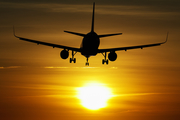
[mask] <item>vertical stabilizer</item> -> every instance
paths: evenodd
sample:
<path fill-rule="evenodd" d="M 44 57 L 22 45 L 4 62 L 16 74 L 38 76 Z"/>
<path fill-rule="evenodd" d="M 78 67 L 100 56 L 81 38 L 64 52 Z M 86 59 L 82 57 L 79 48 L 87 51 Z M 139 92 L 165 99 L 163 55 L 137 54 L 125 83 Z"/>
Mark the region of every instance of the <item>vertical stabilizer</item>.
<path fill-rule="evenodd" d="M 94 32 L 94 18 L 95 6 L 95 1 L 93 4 L 93 8 L 92 21 L 91 32 Z"/>

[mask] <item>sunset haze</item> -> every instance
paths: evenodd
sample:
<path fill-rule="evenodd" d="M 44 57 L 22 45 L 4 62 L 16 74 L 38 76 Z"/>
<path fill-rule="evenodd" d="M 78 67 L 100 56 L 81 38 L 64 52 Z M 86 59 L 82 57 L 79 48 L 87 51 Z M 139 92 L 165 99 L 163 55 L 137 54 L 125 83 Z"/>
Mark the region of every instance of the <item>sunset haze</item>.
<path fill-rule="evenodd" d="M 91 120 L 180 120 L 180 31 L 180 1 L 176 0 L 131 0 L 127 1 L 123 0 L 113 0 L 109 1 L 105 0 L 88 1 L 78 0 L 74 1 L 70 0 L 63 1 L 59 0 L 17 0 L 16 2 L 12 0 L 0 0 L 0 97 L 0 119 L 3 120 Z M 89 58 L 89 67 L 85 66 L 86 58 L 79 53 L 75 54 L 76 63 L 68 63 L 71 56 L 71 51 L 69 58 L 65 60 L 61 59 L 60 52 L 64 49 L 55 48 L 22 41 L 14 37 L 13 32 L 13 26 L 15 27 L 16 35 L 28 38 L 56 44 L 79 48 L 82 41 L 82 37 L 65 33 L 64 30 L 74 31 L 86 34 L 91 31 L 92 9 L 93 2 L 97 3 L 96 4 L 94 29 L 97 34 L 122 33 L 122 35 L 114 36 L 100 39 L 100 49 L 122 47 L 147 44 L 165 42 L 168 30 L 169 34 L 167 43 L 158 46 L 146 48 L 123 51 L 116 51 L 118 56 L 117 60 L 108 64 L 102 65 L 102 59 L 104 59 L 103 54 L 98 54 Z M 77 89 L 82 87 L 91 82 L 99 83 L 110 89 L 112 93 L 112 97 L 108 99 L 107 106 L 96 110 L 91 110 L 85 107 L 81 104 L 81 100 L 77 97 Z"/>

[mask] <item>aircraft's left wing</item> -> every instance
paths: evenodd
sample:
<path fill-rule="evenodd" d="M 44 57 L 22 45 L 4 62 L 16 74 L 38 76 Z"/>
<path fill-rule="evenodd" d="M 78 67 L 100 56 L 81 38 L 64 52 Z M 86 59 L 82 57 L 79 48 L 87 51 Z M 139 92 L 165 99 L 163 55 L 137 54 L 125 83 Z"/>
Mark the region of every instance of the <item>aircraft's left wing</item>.
<path fill-rule="evenodd" d="M 114 48 L 104 49 L 100 49 L 99 48 L 98 53 L 108 52 L 115 51 L 125 50 L 126 51 L 127 50 L 141 48 L 142 49 L 148 47 L 158 46 L 167 42 L 168 36 L 168 32 L 167 34 L 166 41 L 165 42 L 150 44 L 142 45 L 134 46 L 124 47 Z"/>
<path fill-rule="evenodd" d="M 42 44 L 43 45 L 50 46 L 54 48 L 56 47 L 57 48 L 67 49 L 70 50 L 80 52 L 80 48 L 77 48 L 65 46 L 51 43 L 44 42 L 36 40 L 29 39 L 27 38 L 19 37 L 15 35 L 15 37 L 20 39 L 21 40 L 27 41 L 30 42 L 37 43 L 37 45 Z"/>
<path fill-rule="evenodd" d="M 14 34 L 15 37 L 20 39 L 21 40 L 28 41 L 29 42 L 36 43 L 38 46 L 40 44 L 53 47 L 54 49 L 55 47 L 58 48 L 66 49 L 70 50 L 80 52 L 80 48 L 69 47 L 67 46 L 61 45 L 50 43 L 40 41 L 36 40 L 34 40 L 26 38 L 20 37 L 15 35 L 15 31 Z"/>

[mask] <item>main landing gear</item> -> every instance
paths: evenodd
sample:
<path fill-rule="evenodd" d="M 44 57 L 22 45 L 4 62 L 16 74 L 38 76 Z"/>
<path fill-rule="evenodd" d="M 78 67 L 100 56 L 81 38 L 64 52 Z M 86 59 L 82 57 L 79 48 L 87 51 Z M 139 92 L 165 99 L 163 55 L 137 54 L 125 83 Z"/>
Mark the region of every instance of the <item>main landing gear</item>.
<path fill-rule="evenodd" d="M 102 59 L 102 64 L 106 63 L 106 64 L 110 63 L 108 61 L 108 59 L 106 59 L 107 54 L 106 51 L 104 55 L 102 52 L 102 56 L 103 55 L 105 59 Z"/>
<path fill-rule="evenodd" d="M 74 58 L 74 56 L 77 52 L 72 51 L 72 58 L 70 58 L 70 63 L 72 63 L 72 60 L 75 64 L 76 62 L 76 58 Z"/>

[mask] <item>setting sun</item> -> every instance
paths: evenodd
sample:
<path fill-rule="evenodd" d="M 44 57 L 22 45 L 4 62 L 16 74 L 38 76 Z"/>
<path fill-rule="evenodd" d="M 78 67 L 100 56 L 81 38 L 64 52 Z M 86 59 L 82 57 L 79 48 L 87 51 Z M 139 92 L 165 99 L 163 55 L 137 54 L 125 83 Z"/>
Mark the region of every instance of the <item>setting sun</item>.
<path fill-rule="evenodd" d="M 90 83 L 88 84 L 83 87 L 81 87 L 77 89 L 78 93 L 77 97 L 81 100 L 81 104 L 85 107 L 91 110 L 95 110 L 106 107 L 107 106 L 107 102 L 112 96 L 111 90 L 107 87 L 102 84 L 98 83 Z"/>

